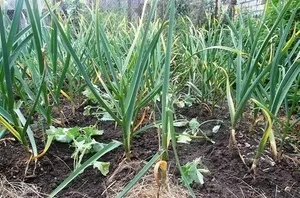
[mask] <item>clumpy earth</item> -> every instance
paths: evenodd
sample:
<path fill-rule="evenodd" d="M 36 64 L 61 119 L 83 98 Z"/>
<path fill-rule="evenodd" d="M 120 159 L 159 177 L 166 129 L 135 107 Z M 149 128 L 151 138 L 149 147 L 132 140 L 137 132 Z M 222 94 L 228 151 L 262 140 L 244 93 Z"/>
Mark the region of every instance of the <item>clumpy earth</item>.
<path fill-rule="evenodd" d="M 197 104 L 191 107 L 187 107 L 175 110 L 177 118 L 184 117 L 188 119 L 196 118 L 200 123 L 208 120 L 217 119 L 224 121 L 217 133 L 210 136 L 214 144 L 204 139 L 194 139 L 188 144 L 178 144 L 177 149 L 182 165 L 197 158 L 201 158 L 202 163 L 210 172 L 204 175 L 205 184 L 191 184 L 197 197 L 213 198 L 220 197 L 300 197 L 300 156 L 287 148 L 281 160 L 274 162 L 267 150 L 263 155 L 258 167 L 257 176 L 250 170 L 253 156 L 262 133 L 263 123 L 259 124 L 252 133 L 249 132 L 250 122 L 246 115 L 237 128 L 237 138 L 241 154 L 245 161 L 245 165 L 236 151 L 232 151 L 228 147 L 230 120 L 227 108 L 218 107 L 212 114 L 204 105 Z M 39 190 L 41 196 L 45 196 L 53 190 L 69 175 L 73 168 L 73 159 L 71 158 L 74 148 L 67 144 L 54 142 L 45 156 L 39 159 L 34 170 L 34 164 L 30 163 L 26 172 L 28 157 L 22 145 L 16 142 L 4 139 L 0 144 L 0 172 L 9 182 L 23 181 L 29 184 L 34 184 Z M 111 162 L 110 173 L 105 177 L 100 174 L 98 170 L 89 167 L 58 194 L 58 197 L 109 197 L 108 191 L 114 186 L 107 181 L 123 159 L 123 149 L 120 147 L 99 158 L 103 161 Z M 134 137 L 132 149 L 133 161 L 147 161 L 158 151 L 158 138 L 156 129 L 150 129 Z M 75 115 L 67 102 L 62 108 L 65 118 L 66 127 L 94 125 L 98 120 L 92 116 L 83 116 L 84 107 L 77 105 Z M 112 122 L 99 122 L 98 127 L 104 130 L 104 135 L 96 138 L 100 142 L 107 143 L 113 140 L 121 141 L 122 131 Z M 123 181 L 124 185 L 138 173 L 140 166 L 133 168 L 124 168 L 113 177 L 114 181 Z M 176 167 L 172 149 L 169 150 L 170 157 L 169 170 L 174 182 L 179 182 L 180 174 Z M 209 122 L 201 126 L 201 131 L 210 131 L 214 126 L 215 122 Z M 39 143 L 43 146 L 43 136 L 37 137 Z M 183 132 L 183 128 L 177 128 L 176 131 Z M 28 197 L 35 197 L 28 193 Z"/>

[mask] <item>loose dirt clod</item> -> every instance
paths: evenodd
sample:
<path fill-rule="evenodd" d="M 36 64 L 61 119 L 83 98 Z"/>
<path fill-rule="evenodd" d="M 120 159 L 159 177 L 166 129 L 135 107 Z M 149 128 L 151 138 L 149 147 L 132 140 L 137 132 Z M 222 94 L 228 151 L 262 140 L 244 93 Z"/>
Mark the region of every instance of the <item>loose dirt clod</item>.
<path fill-rule="evenodd" d="M 3 175 L 0 175 L 0 198 L 23 198 L 36 197 L 34 198 L 40 197 L 44 197 L 43 194 L 41 194 L 36 186 L 32 184 L 28 184 L 24 182 L 11 182 L 6 179 Z"/>

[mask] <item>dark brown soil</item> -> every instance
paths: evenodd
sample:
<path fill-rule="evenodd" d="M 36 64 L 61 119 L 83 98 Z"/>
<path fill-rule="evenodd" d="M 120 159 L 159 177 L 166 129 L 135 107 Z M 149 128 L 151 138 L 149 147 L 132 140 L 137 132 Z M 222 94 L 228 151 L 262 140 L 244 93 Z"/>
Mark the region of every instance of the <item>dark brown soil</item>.
<path fill-rule="evenodd" d="M 286 153 L 286 157 L 272 166 L 271 161 L 268 157 L 270 155 L 267 151 L 262 157 L 267 160 L 261 160 L 258 169 L 258 173 L 255 178 L 249 169 L 251 166 L 251 161 L 261 135 L 261 131 L 258 127 L 254 134 L 250 136 L 248 120 L 242 121 L 237 130 L 237 137 L 241 151 L 246 161 L 246 165 L 242 163 L 240 158 L 235 151 L 230 151 L 228 147 L 229 129 L 229 116 L 226 109 L 218 108 L 212 116 L 207 109 L 202 105 L 195 105 L 191 108 L 178 109 L 176 116 L 183 115 L 189 119 L 197 117 L 198 121 L 201 122 L 212 119 L 220 119 L 224 121 L 218 133 L 211 137 L 215 144 L 200 139 L 194 140 L 189 144 L 178 144 L 177 148 L 182 165 L 200 157 L 204 166 L 208 168 L 210 173 L 205 175 L 205 185 L 192 184 L 192 186 L 197 197 L 293 197 L 300 197 L 300 177 L 299 156 L 294 154 Z M 32 174 L 34 165 L 30 163 L 26 178 L 24 173 L 26 166 L 26 156 L 23 147 L 18 143 L 6 141 L 0 141 L 0 173 L 6 176 L 9 181 L 24 181 L 38 186 L 41 192 L 47 194 L 53 190 L 69 175 L 73 168 L 73 160 L 71 157 L 73 149 L 70 145 L 54 142 L 45 156 L 38 161 L 34 176 Z M 88 168 L 59 194 L 59 197 L 106 197 L 104 192 L 107 187 L 106 181 L 109 176 L 105 177 L 100 174 L 97 169 Z M 148 160 L 158 151 L 158 140 L 156 130 L 152 129 L 142 133 L 135 137 L 133 141 L 132 153 L 135 160 Z M 93 117 L 86 117 L 82 115 L 83 107 L 77 109 L 75 115 L 72 115 L 70 108 L 66 105 L 63 109 L 67 119 L 66 123 L 68 127 L 75 126 L 88 126 L 94 124 L 97 120 Z M 98 126 L 105 131 L 104 135 L 96 140 L 107 143 L 113 139 L 121 141 L 121 130 L 115 127 L 114 123 L 106 122 L 102 122 Z M 101 161 L 111 161 L 110 174 L 116 169 L 123 158 L 123 149 L 120 147 L 102 157 Z M 180 177 L 173 158 L 173 151 L 170 149 L 170 173 Z M 115 179 L 119 180 L 127 176 L 126 170 L 116 175 Z M 212 124 L 203 125 L 203 130 L 211 130 L 214 125 Z M 183 129 L 177 129 L 179 132 Z"/>

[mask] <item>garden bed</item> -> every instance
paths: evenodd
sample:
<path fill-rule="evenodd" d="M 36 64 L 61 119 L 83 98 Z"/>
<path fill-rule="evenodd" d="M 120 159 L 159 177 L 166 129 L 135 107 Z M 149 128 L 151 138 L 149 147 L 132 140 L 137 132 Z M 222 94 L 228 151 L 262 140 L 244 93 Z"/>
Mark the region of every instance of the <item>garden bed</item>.
<path fill-rule="evenodd" d="M 201 122 L 212 119 L 220 119 L 224 121 L 218 133 L 211 137 L 215 144 L 209 142 L 201 139 L 196 140 L 192 140 L 190 144 L 178 144 L 178 151 L 182 165 L 195 159 L 200 157 L 203 164 L 211 172 L 204 175 L 204 185 L 197 184 L 193 184 L 192 187 L 197 197 L 299 197 L 300 193 L 300 177 L 299 156 L 287 153 L 285 157 L 274 165 L 267 151 L 263 156 L 258 169 L 258 173 L 255 178 L 250 170 L 252 157 L 259 140 L 261 130 L 257 127 L 255 134 L 250 135 L 248 131 L 249 125 L 249 121 L 245 120 L 240 123 L 240 127 L 237 130 L 237 137 L 241 152 L 245 159 L 246 165 L 241 161 L 240 156 L 229 150 L 228 146 L 229 130 L 229 118 L 228 111 L 218 107 L 212 115 L 205 109 L 203 105 L 194 105 L 193 107 L 180 109 L 175 113 L 185 116 L 189 119 L 196 118 Z M 45 196 L 53 190 L 69 175 L 73 168 L 73 160 L 71 156 L 74 150 L 70 145 L 54 142 L 45 156 L 39 160 L 34 174 L 32 174 L 34 166 L 31 162 L 25 178 L 26 160 L 28 159 L 24 155 L 24 150 L 21 144 L 11 141 L 0 141 L 0 174 L 4 175 L 9 182 L 23 181 L 29 184 L 34 184 L 39 190 L 41 197 Z M 63 190 L 57 197 L 110 197 L 109 192 L 114 191 L 113 186 L 107 180 L 118 166 L 123 159 L 123 149 L 119 147 L 101 158 L 101 161 L 111 162 L 109 175 L 105 177 L 100 174 L 98 170 L 89 167 Z M 133 139 L 133 163 L 139 163 L 143 160 L 148 160 L 158 151 L 158 142 L 156 129 L 152 129 L 144 132 Z M 97 121 L 93 116 L 83 116 L 83 107 L 76 109 L 76 114 L 72 115 L 67 103 L 64 108 L 65 114 L 68 121 L 68 126 L 89 126 Z M 104 135 L 97 139 L 99 142 L 110 142 L 112 139 L 121 141 L 121 131 L 111 122 L 101 122 L 98 127 L 104 130 Z M 116 174 L 113 181 L 129 182 L 139 170 L 138 166 L 135 168 L 125 168 Z M 177 183 L 180 176 L 179 172 L 175 165 L 172 149 L 170 151 L 170 157 L 169 172 L 173 177 L 172 181 Z M 213 125 L 204 125 L 203 130 L 209 130 Z M 26 197 L 36 197 L 36 195 L 28 193 Z"/>

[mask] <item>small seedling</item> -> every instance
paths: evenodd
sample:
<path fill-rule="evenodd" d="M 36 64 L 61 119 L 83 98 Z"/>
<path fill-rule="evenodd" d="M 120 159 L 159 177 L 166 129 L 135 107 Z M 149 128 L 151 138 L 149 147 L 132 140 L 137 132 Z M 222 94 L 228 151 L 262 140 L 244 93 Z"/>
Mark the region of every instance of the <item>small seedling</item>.
<path fill-rule="evenodd" d="M 79 128 L 81 127 L 65 128 L 58 128 L 51 126 L 49 130 L 47 130 L 47 134 L 50 136 L 54 136 L 54 140 L 65 143 L 69 143 L 73 142 L 72 145 L 75 149 L 74 154 L 73 152 L 72 157 L 74 160 L 74 169 L 79 168 L 82 163 L 83 158 L 86 154 L 90 153 L 94 153 L 99 151 L 104 148 L 106 144 L 97 142 L 94 138 L 91 137 L 96 136 L 103 135 L 104 131 L 103 130 L 99 130 L 94 127 L 87 127 Z M 109 167 L 110 163 L 108 162 L 102 162 L 96 161 L 91 164 L 94 168 L 98 168 L 101 173 L 105 176 L 109 171 Z"/>
<path fill-rule="evenodd" d="M 187 186 L 188 185 L 192 184 L 194 182 L 198 183 L 202 185 L 204 184 L 204 177 L 202 173 L 207 173 L 210 171 L 203 166 L 200 158 L 196 158 L 198 159 L 193 160 L 193 162 L 189 162 L 182 166 L 182 170 L 185 177 L 185 180 L 181 179 L 182 183 Z M 200 164 L 201 168 L 197 168 Z"/>
<path fill-rule="evenodd" d="M 179 127 L 183 127 L 188 125 L 188 127 L 184 132 L 177 135 L 177 141 L 178 143 L 182 143 L 189 144 L 192 140 L 193 139 L 197 139 L 202 138 L 207 140 L 211 142 L 212 143 L 214 143 L 214 141 L 207 137 L 210 136 L 210 135 L 218 133 L 219 130 L 223 121 L 219 120 L 208 120 L 201 123 L 198 122 L 196 118 L 194 118 L 189 121 L 187 120 L 181 120 L 174 123 L 174 126 Z M 209 122 L 213 122 L 212 121 L 216 122 L 216 124 L 212 129 L 211 131 L 205 131 L 205 132 L 201 130 L 201 126 Z M 201 132 L 201 136 L 198 135 L 199 132 Z"/>

